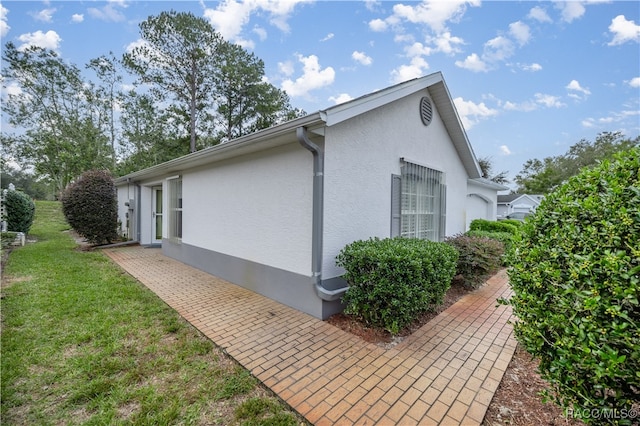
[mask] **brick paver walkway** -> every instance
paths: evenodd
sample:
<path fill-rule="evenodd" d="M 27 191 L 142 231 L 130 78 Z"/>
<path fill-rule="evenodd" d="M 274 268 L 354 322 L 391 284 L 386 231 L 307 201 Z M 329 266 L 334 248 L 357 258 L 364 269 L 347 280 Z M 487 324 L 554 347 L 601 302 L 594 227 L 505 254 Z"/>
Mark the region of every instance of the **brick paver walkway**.
<path fill-rule="evenodd" d="M 418 425 L 476 425 L 480 424 L 515 350 L 512 327 L 507 323 L 511 316 L 511 308 L 496 305 L 496 299 L 510 295 L 506 274 L 502 272 L 491 278 L 483 288 L 467 295 L 395 347 L 387 349 L 363 341 L 325 322 L 162 255 L 160 250 L 135 247 L 105 250 L 106 254 L 165 301 L 169 305 L 250 371 L 254 375 L 312 423 L 318 425 Z"/>

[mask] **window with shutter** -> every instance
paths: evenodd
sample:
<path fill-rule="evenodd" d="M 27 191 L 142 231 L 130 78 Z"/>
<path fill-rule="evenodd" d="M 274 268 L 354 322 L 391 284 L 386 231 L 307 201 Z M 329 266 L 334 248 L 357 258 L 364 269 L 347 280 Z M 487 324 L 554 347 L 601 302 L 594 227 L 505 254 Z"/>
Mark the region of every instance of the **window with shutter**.
<path fill-rule="evenodd" d="M 392 175 L 392 181 L 391 236 L 400 236 L 410 238 L 417 238 L 435 241 L 440 241 L 444 238 L 446 217 L 446 186 L 443 172 L 435 170 L 403 160 L 400 176 Z"/>

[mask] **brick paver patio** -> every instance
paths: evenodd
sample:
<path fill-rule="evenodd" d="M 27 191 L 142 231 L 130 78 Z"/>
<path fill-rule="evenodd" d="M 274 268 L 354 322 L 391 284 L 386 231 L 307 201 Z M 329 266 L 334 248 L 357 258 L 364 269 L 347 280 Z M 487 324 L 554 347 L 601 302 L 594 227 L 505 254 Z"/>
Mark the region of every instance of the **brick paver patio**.
<path fill-rule="evenodd" d="M 512 327 L 507 323 L 511 316 L 511 307 L 497 306 L 496 299 L 509 296 L 510 290 L 504 271 L 491 278 L 483 288 L 467 295 L 395 347 L 387 349 L 363 341 L 325 322 L 162 255 L 159 249 L 131 247 L 105 250 L 106 254 L 160 297 L 188 321 L 221 347 L 293 408 L 315 425 L 476 425 L 480 424 L 515 350 Z"/>

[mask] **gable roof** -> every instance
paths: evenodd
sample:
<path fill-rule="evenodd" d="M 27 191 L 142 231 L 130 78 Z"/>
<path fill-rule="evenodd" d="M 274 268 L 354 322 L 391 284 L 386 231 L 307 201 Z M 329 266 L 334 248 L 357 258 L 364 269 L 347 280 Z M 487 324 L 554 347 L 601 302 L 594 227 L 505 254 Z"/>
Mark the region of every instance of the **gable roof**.
<path fill-rule="evenodd" d="M 541 200 L 545 196 L 537 194 L 509 194 L 505 195 L 498 195 L 497 200 L 497 204 L 511 204 L 516 201 L 522 198 L 527 198 L 534 202 L 535 204 L 539 205 Z"/>
<path fill-rule="evenodd" d="M 241 155 L 263 150 L 290 143 L 298 127 L 304 126 L 311 132 L 323 135 L 325 127 L 332 126 L 420 91 L 427 89 L 437 109 L 456 150 L 470 179 L 482 178 L 481 171 L 474 153 L 441 72 L 437 72 L 432 74 L 404 82 L 320 111 L 211 147 L 132 173 L 116 179 L 116 183 L 121 183 L 156 177 L 165 174 L 178 173 L 186 169 L 212 163 Z"/>

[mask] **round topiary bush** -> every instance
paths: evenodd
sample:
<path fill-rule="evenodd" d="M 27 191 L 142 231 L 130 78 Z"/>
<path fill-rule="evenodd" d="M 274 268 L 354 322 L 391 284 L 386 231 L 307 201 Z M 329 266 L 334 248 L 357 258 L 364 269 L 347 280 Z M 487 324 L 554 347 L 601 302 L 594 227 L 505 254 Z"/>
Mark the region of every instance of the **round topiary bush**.
<path fill-rule="evenodd" d="M 108 171 L 92 170 L 82 174 L 79 179 L 69 185 L 63 192 L 61 197 L 63 212 L 67 221 L 73 229 L 93 244 L 109 243 L 117 239 L 117 198 L 114 180 Z"/>
<path fill-rule="evenodd" d="M 6 190 L 5 192 L 4 201 L 6 213 L 7 231 L 28 233 L 33 222 L 35 210 L 35 205 L 32 199 L 25 193 L 17 190 Z"/>
<path fill-rule="evenodd" d="M 350 286 L 342 300 L 346 304 L 345 313 L 356 316 L 368 324 L 388 331 L 394 335 L 415 320 L 421 314 L 443 303 L 444 296 L 450 285 L 455 272 L 458 255 L 456 249 L 446 243 L 404 238 L 373 239 L 356 241 L 344 247 L 336 258 L 336 264 L 347 271 L 343 276 Z"/>
<path fill-rule="evenodd" d="M 635 148 L 597 166 L 583 171 L 544 199 L 534 216 L 525 222 L 514 240 L 508 255 L 509 277 L 515 295 L 508 301 L 517 317 L 514 327 L 517 339 L 533 356 L 539 359 L 541 376 L 551 384 L 549 396 L 575 416 L 582 417 L 585 422 L 597 422 L 599 417 L 618 424 L 633 424 L 629 414 L 640 407 L 640 198 L 640 148 Z"/>

